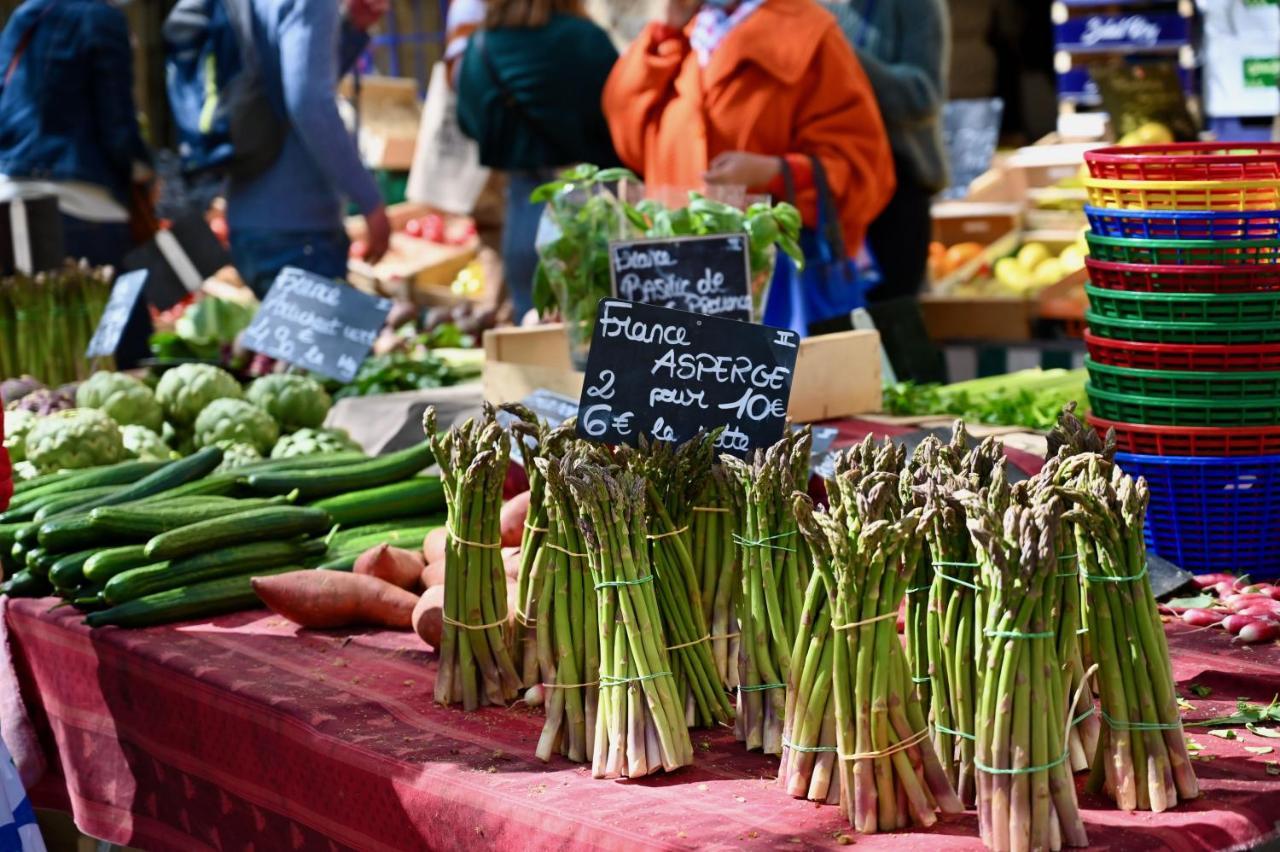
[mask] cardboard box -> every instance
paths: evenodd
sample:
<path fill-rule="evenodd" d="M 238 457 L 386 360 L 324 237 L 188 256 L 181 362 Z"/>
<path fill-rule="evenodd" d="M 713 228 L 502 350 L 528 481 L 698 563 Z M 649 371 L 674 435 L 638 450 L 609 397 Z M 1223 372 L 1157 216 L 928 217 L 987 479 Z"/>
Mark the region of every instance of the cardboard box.
<path fill-rule="evenodd" d="M 1032 322 L 1036 315 L 1036 302 L 1031 299 L 1012 297 L 956 297 L 943 294 L 926 294 L 921 297 L 920 302 L 926 328 L 931 339 L 941 342 L 956 341 L 1020 342 L 1031 338 Z"/>
<path fill-rule="evenodd" d="M 882 386 L 879 333 L 872 331 L 853 331 L 803 339 L 799 349 L 788 414 L 795 422 L 808 422 L 880 411 Z M 572 369 L 563 324 L 550 324 L 533 327 L 486 330 L 483 339 L 486 357 L 483 374 L 484 399 L 494 404 L 519 400 L 540 387 L 574 397 L 581 395 L 583 374 Z"/>
<path fill-rule="evenodd" d="M 410 78 L 367 76 L 361 78 L 359 106 L 359 145 L 363 159 L 370 168 L 398 171 L 408 171 L 412 164 L 421 118 L 421 104 L 418 97 L 419 83 Z M 351 101 L 355 96 L 352 80 L 349 76 L 342 83 L 341 94 Z"/>
<path fill-rule="evenodd" d="M 1021 205 L 1008 202 L 977 202 L 960 200 L 934 203 L 931 210 L 933 240 L 949 247 L 963 242 L 974 242 L 984 245 L 990 245 L 1008 233 L 1021 229 Z"/>

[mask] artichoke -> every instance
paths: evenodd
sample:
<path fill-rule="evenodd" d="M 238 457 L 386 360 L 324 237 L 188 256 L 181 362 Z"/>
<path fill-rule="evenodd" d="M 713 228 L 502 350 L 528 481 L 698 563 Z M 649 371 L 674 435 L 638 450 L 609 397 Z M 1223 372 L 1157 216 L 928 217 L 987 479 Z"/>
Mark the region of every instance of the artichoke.
<path fill-rule="evenodd" d="M 76 405 L 80 408 L 92 408 L 101 410 L 122 426 L 136 425 L 145 427 L 153 432 L 161 428 L 164 417 L 163 411 L 153 392 L 146 384 L 127 374 L 101 371 L 94 374 L 79 386 L 76 392 Z"/>
<path fill-rule="evenodd" d="M 267 452 L 276 442 L 279 436 L 279 429 L 275 421 L 265 412 L 250 403 L 240 399 L 224 399 L 215 400 L 207 405 L 195 421 L 194 440 L 197 447 L 212 446 L 224 441 L 253 445 L 261 454 Z"/>
<path fill-rule="evenodd" d="M 41 475 L 40 471 L 32 464 L 26 460 L 13 464 L 13 477 L 15 481 L 25 481 L 36 478 Z"/>
<path fill-rule="evenodd" d="M 9 452 L 10 460 L 15 463 L 25 460 L 25 442 L 27 434 L 39 419 L 38 415 L 25 411 L 11 411 L 4 419 L 4 446 Z"/>
<path fill-rule="evenodd" d="M 173 459 L 177 455 L 166 443 L 160 434 L 144 426 L 133 424 L 121 426 L 122 439 L 126 450 L 130 455 L 142 460 L 153 461 L 161 461 Z"/>
<path fill-rule="evenodd" d="M 43 473 L 66 469 L 77 469 L 116 463 L 127 457 L 119 426 L 103 412 L 93 409 L 71 409 L 41 418 L 27 434 L 25 445 L 27 459 Z"/>
<path fill-rule="evenodd" d="M 263 456 L 257 447 L 251 444 L 232 441 L 221 441 L 216 444 L 224 450 L 223 459 L 215 472 L 226 472 L 262 460 Z"/>
<path fill-rule="evenodd" d="M 287 434 L 302 428 L 316 428 L 322 425 L 331 405 L 330 397 L 321 384 L 311 377 L 296 374 L 271 374 L 257 379 L 247 388 L 246 399 L 272 416 Z"/>
<path fill-rule="evenodd" d="M 45 415 L 74 408 L 74 392 L 64 388 L 53 389 L 47 388 L 40 388 L 25 395 L 15 402 L 8 405 L 7 409 L 11 411 L 26 411 L 36 414 Z"/>
<path fill-rule="evenodd" d="M 273 448 L 270 455 L 272 459 L 289 458 L 316 454 L 333 453 L 363 449 L 349 435 L 344 429 L 318 429 L 304 428 L 281 438 Z"/>
<path fill-rule="evenodd" d="M 15 403 L 27 395 L 37 390 L 45 388 L 43 384 L 33 377 L 25 374 L 17 379 L 7 379 L 0 383 L 0 400 L 6 405 Z"/>
<path fill-rule="evenodd" d="M 220 399 L 241 399 L 243 395 L 240 385 L 231 374 L 215 366 L 206 364 L 182 364 L 164 373 L 156 387 L 156 397 L 163 408 L 165 416 L 177 426 L 191 426 L 210 403 Z"/>

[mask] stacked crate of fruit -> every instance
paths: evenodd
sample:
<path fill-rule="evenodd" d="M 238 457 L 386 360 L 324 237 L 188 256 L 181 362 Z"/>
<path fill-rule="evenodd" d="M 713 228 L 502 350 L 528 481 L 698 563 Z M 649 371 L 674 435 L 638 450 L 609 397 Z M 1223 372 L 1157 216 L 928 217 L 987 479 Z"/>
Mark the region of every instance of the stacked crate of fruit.
<path fill-rule="evenodd" d="M 1115 429 L 1125 471 L 1148 479 L 1152 494 L 1148 523 L 1148 540 L 1157 553 L 1190 570 L 1220 570 L 1224 565 L 1255 576 L 1280 573 L 1280 145 L 1224 146 L 1196 144 L 1099 149 L 1088 153 L 1089 234 L 1088 389 L 1095 426 Z"/>

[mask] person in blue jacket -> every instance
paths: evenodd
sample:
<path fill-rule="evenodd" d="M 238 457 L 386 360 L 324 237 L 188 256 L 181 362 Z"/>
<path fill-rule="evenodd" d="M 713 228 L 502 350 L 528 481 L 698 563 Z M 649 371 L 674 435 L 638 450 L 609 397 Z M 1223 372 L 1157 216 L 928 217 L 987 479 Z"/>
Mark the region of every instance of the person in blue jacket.
<path fill-rule="evenodd" d="M 335 100 L 335 88 L 341 73 L 350 67 L 368 42 L 366 31 L 385 12 L 388 0 L 351 0 L 343 11 L 336 0 L 249 0 L 258 61 L 267 97 L 289 127 L 280 157 L 264 172 L 246 180 L 232 179 L 228 192 L 227 215 L 233 259 L 241 277 L 262 297 L 282 268 L 291 265 L 329 278 L 345 278 L 350 244 L 342 224 L 344 200 L 352 201 L 366 217 L 368 229 L 366 259 L 373 263 L 386 252 L 391 228 L 374 178 L 363 166 L 355 141 L 342 122 Z"/>
<path fill-rule="evenodd" d="M 118 266 L 131 246 L 128 208 L 131 182 L 149 174 L 149 154 L 141 136 L 133 95 L 132 58 L 126 16 L 106 0 L 27 0 L 14 11 L 0 36 L 0 202 L 55 195 L 62 215 L 67 253 L 96 265 Z"/>

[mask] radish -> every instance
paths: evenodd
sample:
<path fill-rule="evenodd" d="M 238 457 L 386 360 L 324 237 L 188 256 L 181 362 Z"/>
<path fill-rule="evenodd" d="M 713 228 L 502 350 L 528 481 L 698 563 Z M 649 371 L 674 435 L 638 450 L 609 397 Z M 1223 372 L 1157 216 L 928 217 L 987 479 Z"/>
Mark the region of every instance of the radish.
<path fill-rule="evenodd" d="M 1222 597 L 1222 602 L 1235 611 L 1254 604 L 1265 604 L 1275 602 L 1267 595 L 1236 593 Z"/>
<path fill-rule="evenodd" d="M 1260 603 L 1252 604 L 1243 608 L 1236 610 L 1238 614 L 1251 617 L 1274 619 L 1280 619 L 1280 602 L 1272 601 L 1268 601 L 1266 604 Z"/>
<path fill-rule="evenodd" d="M 1256 621 L 1241 628 L 1234 641 L 1244 644 L 1250 644 L 1280 639 L 1280 622 L 1272 621 Z"/>
<path fill-rule="evenodd" d="M 1197 627 L 1209 627 L 1219 625 L 1225 617 L 1225 613 L 1215 610 L 1196 608 L 1188 608 L 1182 614 L 1182 620 L 1187 624 Z"/>
<path fill-rule="evenodd" d="M 1222 625 L 1226 631 L 1234 635 L 1238 634 L 1246 625 L 1257 623 L 1263 620 L 1253 616 L 1247 616 L 1239 614 L 1234 614 L 1223 620 Z"/>
<path fill-rule="evenodd" d="M 1211 573 L 1193 576 L 1193 580 L 1197 587 L 1203 589 L 1213 587 L 1220 583 L 1224 583 L 1234 584 L 1236 579 L 1233 575 L 1225 573 Z"/>

